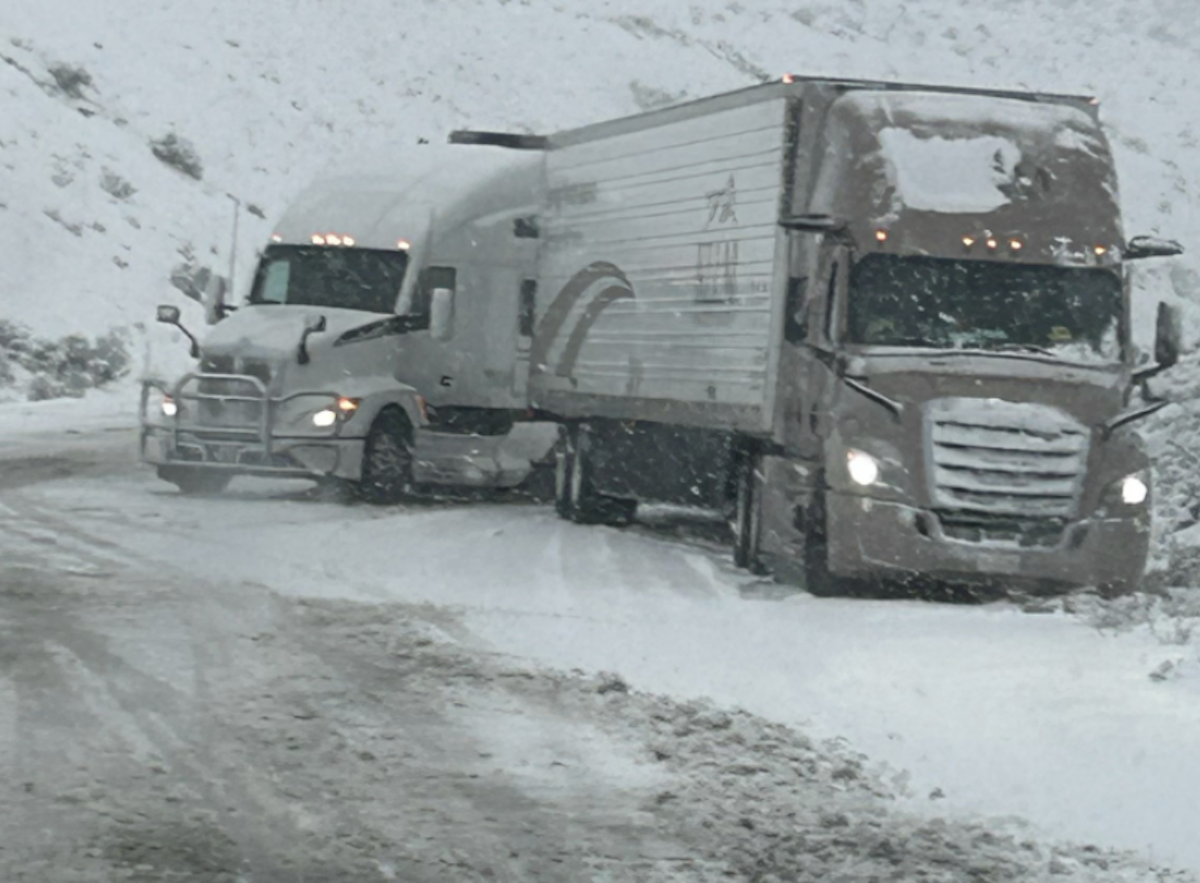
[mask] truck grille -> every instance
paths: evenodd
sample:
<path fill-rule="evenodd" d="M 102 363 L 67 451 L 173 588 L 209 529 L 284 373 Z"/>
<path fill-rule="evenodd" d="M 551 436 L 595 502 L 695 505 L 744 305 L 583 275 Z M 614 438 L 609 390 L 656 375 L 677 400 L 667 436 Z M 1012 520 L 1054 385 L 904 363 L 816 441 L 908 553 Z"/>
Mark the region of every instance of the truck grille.
<path fill-rule="evenodd" d="M 269 387 L 272 379 L 271 363 L 265 361 L 248 359 L 236 359 L 232 356 L 205 354 L 201 362 L 201 376 L 198 383 L 197 391 L 206 396 L 252 397 L 258 395 L 256 386 L 243 380 L 202 376 L 208 374 L 224 374 L 254 377 Z M 212 428 L 251 428 L 260 425 L 263 415 L 264 404 L 260 401 L 225 401 L 207 398 L 197 402 L 197 423 L 199 427 Z"/>
<path fill-rule="evenodd" d="M 1088 430 L 1064 412 L 1048 406 L 983 399 L 954 398 L 935 401 L 929 407 L 928 426 L 933 503 L 945 521 L 955 522 L 955 513 L 1000 517 L 1013 526 L 1027 519 L 1065 519 L 1076 515 L 1082 477 L 1086 466 L 1090 441 Z M 980 531 L 981 541 L 989 531 Z"/>

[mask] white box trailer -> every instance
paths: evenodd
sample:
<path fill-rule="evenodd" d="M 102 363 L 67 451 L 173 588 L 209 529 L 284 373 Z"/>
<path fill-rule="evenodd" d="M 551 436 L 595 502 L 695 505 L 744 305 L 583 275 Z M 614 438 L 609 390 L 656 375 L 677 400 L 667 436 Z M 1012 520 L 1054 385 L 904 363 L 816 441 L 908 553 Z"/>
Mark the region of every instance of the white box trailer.
<path fill-rule="evenodd" d="M 1161 405 L 1134 400 L 1139 381 L 1175 361 L 1176 323 L 1163 311 L 1155 366 L 1138 365 L 1130 336 L 1128 261 L 1179 252 L 1178 244 L 1123 236 L 1112 155 L 1091 98 L 874 82 L 790 78 L 777 83 L 547 136 L 536 336 L 530 351 L 530 395 L 534 406 L 561 422 L 556 506 L 573 520 L 626 523 L 641 501 L 662 500 L 726 507 L 733 522 L 737 563 L 774 569 L 824 592 L 849 580 L 919 577 L 1054 586 L 1089 584 L 1127 590 L 1140 581 L 1149 539 L 1148 461 L 1130 424 Z"/>

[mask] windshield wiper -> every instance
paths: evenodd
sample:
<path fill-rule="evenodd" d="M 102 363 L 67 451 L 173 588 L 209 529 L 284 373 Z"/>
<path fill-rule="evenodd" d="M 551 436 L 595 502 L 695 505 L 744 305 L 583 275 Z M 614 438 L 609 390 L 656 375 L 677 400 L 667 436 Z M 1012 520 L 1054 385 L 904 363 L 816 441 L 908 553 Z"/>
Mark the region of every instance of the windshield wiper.
<path fill-rule="evenodd" d="M 1037 345 L 1011 342 L 1007 342 L 978 348 L 989 351 L 1006 352 L 1030 352 L 1050 356 L 1057 359 L 1061 357 L 1051 350 Z"/>

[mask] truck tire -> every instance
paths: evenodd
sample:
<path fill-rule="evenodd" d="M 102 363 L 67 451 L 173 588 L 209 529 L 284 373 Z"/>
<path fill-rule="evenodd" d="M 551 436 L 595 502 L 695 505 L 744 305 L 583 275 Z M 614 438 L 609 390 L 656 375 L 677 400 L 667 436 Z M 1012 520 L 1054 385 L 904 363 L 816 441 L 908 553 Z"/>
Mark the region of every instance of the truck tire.
<path fill-rule="evenodd" d="M 827 521 L 823 495 L 818 494 L 805 514 L 803 578 L 805 590 L 816 597 L 833 597 L 850 594 L 850 584 L 830 573 L 828 566 Z"/>
<path fill-rule="evenodd" d="M 158 477 L 176 485 L 180 492 L 186 495 L 215 495 L 224 491 L 232 479 L 232 474 L 228 472 L 194 467 L 169 465 L 157 467 Z"/>
<path fill-rule="evenodd" d="M 762 522 L 763 479 L 761 454 L 754 451 L 744 451 L 736 454 L 733 469 L 733 556 L 735 565 L 746 569 L 756 574 L 763 574 L 767 571 L 760 557 Z"/>
<path fill-rule="evenodd" d="M 562 519 L 573 520 L 573 507 L 571 499 L 572 463 L 574 455 L 574 444 L 572 428 L 560 423 L 554 449 L 554 503 L 556 512 Z"/>
<path fill-rule="evenodd" d="M 383 505 L 401 502 L 411 491 L 413 480 L 413 447 L 412 429 L 408 419 L 397 408 L 386 408 L 377 416 L 365 440 L 361 478 L 356 487 L 358 497 L 369 503 Z"/>
<path fill-rule="evenodd" d="M 594 482 L 594 468 L 591 455 L 596 438 L 586 424 L 563 426 L 556 451 L 556 488 L 555 493 L 556 509 L 561 516 L 580 524 L 603 524 L 613 526 L 626 526 L 634 520 L 638 501 L 607 496 L 597 491 Z"/>

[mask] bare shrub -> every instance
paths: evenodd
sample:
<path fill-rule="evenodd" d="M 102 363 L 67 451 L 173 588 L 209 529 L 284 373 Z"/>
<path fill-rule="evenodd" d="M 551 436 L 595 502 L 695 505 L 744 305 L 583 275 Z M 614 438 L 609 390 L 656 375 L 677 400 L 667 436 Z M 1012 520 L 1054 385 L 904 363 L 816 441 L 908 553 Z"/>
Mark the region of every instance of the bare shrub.
<path fill-rule="evenodd" d="M 63 63 L 56 63 L 50 67 L 48 71 L 60 91 L 71 98 L 78 99 L 84 98 L 84 89 L 93 87 L 93 80 L 89 72 L 82 67 Z"/>
<path fill-rule="evenodd" d="M 161 138 L 151 140 L 150 144 L 151 150 L 155 157 L 165 164 L 197 180 L 201 180 L 203 176 L 203 167 L 198 154 L 191 142 L 171 132 Z"/>

